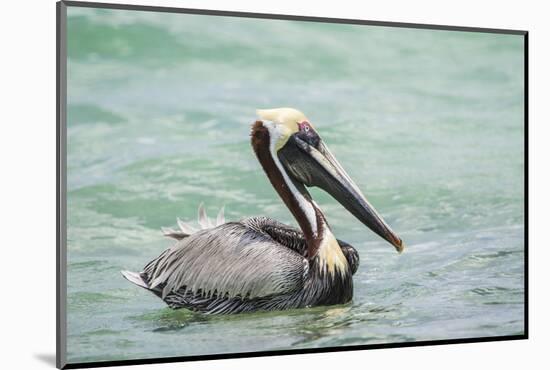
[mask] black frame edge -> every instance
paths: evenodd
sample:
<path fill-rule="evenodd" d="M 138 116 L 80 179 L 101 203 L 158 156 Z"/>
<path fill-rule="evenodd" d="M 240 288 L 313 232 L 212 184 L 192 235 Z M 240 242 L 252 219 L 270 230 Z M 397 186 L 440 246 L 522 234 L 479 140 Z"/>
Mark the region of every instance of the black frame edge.
<path fill-rule="evenodd" d="M 56 367 L 61 369 L 67 365 L 66 346 L 67 320 L 66 309 L 66 261 L 66 185 L 66 112 L 67 96 L 66 92 L 67 48 L 66 40 L 67 36 L 67 5 L 62 1 L 56 3 L 56 207 L 56 283 Z"/>
<path fill-rule="evenodd" d="M 56 4 L 56 38 L 57 42 L 56 65 L 56 120 L 57 124 L 56 153 L 56 198 L 57 202 L 56 217 L 57 236 L 56 263 L 56 301 L 57 305 L 56 316 L 56 366 L 60 369 L 72 369 L 183 362 L 242 358 L 353 351 L 375 349 L 383 349 L 441 345 L 479 343 L 529 339 L 528 270 L 528 218 L 529 213 L 528 198 L 528 132 L 529 88 L 528 75 L 528 30 L 516 30 L 440 25 L 333 18 L 277 14 L 256 13 L 184 8 L 60 0 Z M 519 35 L 524 37 L 524 212 L 524 333 L 516 335 L 419 341 L 414 342 L 372 344 L 351 346 L 314 348 L 233 353 L 141 359 L 87 362 L 77 363 L 67 363 L 66 352 L 66 189 L 66 113 L 67 97 L 66 93 L 67 49 L 66 39 L 67 35 L 66 14 L 68 6 L 78 7 L 142 11 L 251 18 L 363 25 L 453 31 L 474 32 Z"/>
<path fill-rule="evenodd" d="M 524 170 L 524 219 L 524 262 L 523 274 L 524 284 L 524 316 L 523 321 L 525 337 L 529 339 L 529 32 L 525 32 L 523 40 L 524 44 L 523 55 L 524 59 L 523 64 L 524 78 L 524 93 L 523 98 L 524 120 L 523 125 L 524 129 L 523 136 L 524 164 L 523 162 Z"/>

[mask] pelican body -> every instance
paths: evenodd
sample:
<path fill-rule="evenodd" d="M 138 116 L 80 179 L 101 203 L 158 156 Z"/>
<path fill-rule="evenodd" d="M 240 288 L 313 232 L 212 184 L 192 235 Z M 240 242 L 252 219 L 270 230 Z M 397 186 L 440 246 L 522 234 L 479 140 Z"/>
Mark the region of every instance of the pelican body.
<path fill-rule="evenodd" d="M 329 193 L 360 221 L 395 247 L 400 253 L 405 245 L 369 203 L 328 149 L 304 114 L 292 108 L 257 110 L 260 119 L 251 126 L 251 144 L 258 160 L 271 183 L 296 220 L 300 229 L 289 226 L 267 217 L 250 217 L 237 222 L 225 222 L 222 209 L 214 225 L 207 216 L 202 205 L 199 209 L 199 220 L 202 227 L 199 231 L 178 220 L 180 230 L 165 229 L 165 235 L 178 241 L 149 263 L 138 273 L 123 270 L 122 275 L 133 283 L 152 292 L 174 309 L 183 308 L 210 314 L 230 314 L 266 310 L 278 310 L 348 303 L 353 297 L 353 275 L 359 267 L 359 255 L 353 247 L 334 236 L 323 212 L 311 197 L 306 187 L 316 186 Z"/>

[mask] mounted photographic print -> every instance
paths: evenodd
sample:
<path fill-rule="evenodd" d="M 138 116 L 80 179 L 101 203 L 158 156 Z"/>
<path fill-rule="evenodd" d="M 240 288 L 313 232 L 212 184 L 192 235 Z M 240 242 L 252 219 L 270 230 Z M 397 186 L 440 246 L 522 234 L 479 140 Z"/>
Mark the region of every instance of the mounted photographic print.
<path fill-rule="evenodd" d="M 527 31 L 483 29 L 94 3 L 60 2 L 58 10 L 58 366 L 66 368 L 378 348 L 527 338 L 526 148 L 527 126 Z"/>

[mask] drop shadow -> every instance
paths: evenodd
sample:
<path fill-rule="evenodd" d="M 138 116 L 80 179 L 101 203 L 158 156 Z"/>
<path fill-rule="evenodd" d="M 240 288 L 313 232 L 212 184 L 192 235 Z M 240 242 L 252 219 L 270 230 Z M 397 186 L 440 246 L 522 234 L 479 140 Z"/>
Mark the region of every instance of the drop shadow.
<path fill-rule="evenodd" d="M 56 367 L 56 355 L 51 353 L 44 353 L 36 354 L 35 352 L 34 357 L 44 363 L 53 367 Z"/>

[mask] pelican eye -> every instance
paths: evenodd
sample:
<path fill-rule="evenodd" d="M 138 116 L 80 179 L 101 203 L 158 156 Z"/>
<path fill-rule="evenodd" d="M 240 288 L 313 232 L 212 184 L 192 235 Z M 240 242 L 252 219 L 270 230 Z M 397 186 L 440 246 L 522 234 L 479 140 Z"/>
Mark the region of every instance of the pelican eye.
<path fill-rule="evenodd" d="M 299 123 L 298 122 L 299 130 L 294 136 L 299 139 L 302 143 L 307 143 L 307 144 L 316 148 L 319 146 L 320 138 L 313 128 L 310 125 L 308 121 L 304 121 Z"/>
<path fill-rule="evenodd" d="M 309 124 L 309 122 L 305 121 L 301 122 L 298 122 L 298 126 L 300 132 L 301 131 L 308 133 L 309 132 L 311 128 Z"/>

